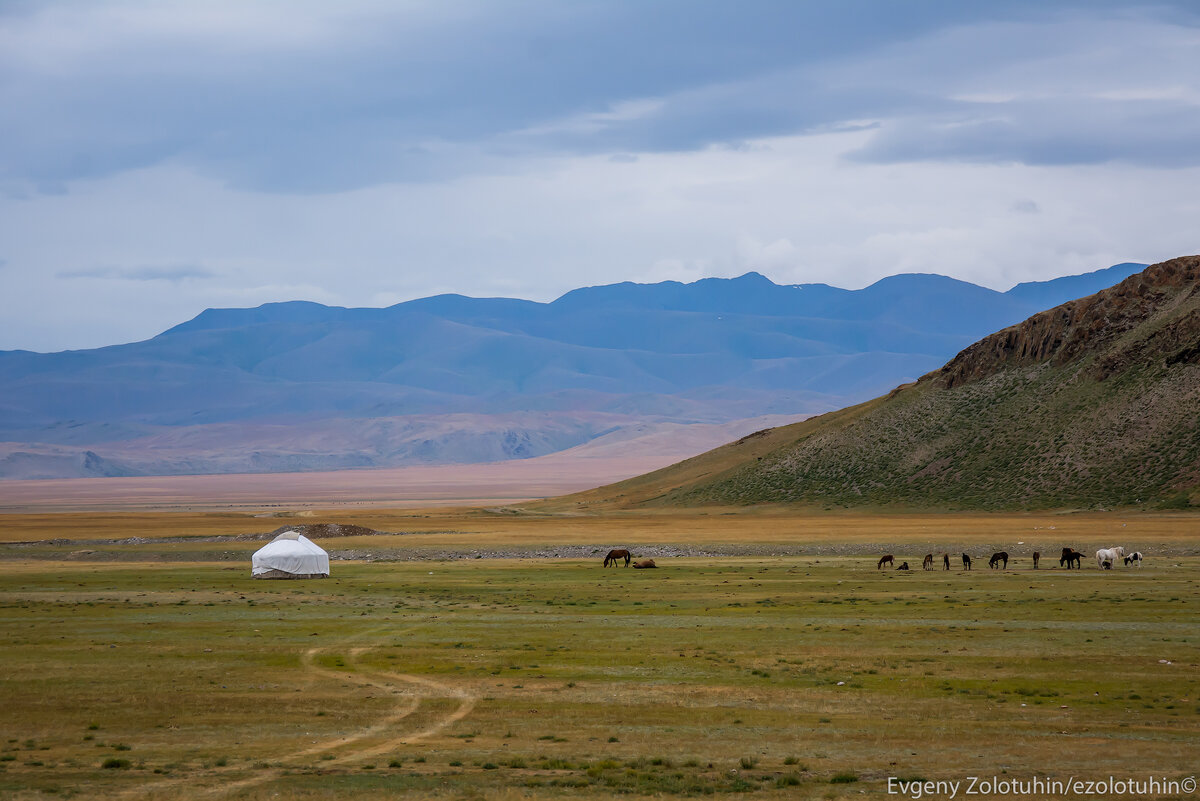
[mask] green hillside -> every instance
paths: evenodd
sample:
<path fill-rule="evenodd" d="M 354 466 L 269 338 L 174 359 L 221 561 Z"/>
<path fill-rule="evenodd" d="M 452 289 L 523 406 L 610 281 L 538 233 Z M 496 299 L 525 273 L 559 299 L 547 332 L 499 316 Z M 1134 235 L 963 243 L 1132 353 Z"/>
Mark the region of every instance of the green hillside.
<path fill-rule="evenodd" d="M 1049 310 L 973 344 L 941 369 L 874 401 L 790 426 L 763 432 L 674 466 L 612 486 L 559 500 L 554 506 L 678 506 L 786 503 L 824 507 L 875 506 L 953 509 L 1092 508 L 1187 505 L 1200 485 L 1200 256 L 1159 263 L 1103 292 Z"/>

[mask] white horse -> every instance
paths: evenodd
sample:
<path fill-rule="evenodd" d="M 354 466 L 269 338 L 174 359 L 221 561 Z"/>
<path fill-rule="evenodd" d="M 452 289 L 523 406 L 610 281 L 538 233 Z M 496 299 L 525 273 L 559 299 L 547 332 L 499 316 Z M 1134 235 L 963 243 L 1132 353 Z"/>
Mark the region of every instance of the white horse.
<path fill-rule="evenodd" d="M 1101 549 L 1096 552 L 1096 556 L 1098 567 L 1103 568 L 1106 561 L 1110 562 L 1114 567 L 1118 560 L 1124 558 L 1125 554 L 1123 546 L 1115 546 L 1117 547 L 1106 549 Z"/>
<path fill-rule="evenodd" d="M 1139 552 L 1136 551 L 1124 557 L 1124 562 L 1127 567 L 1132 563 L 1135 563 L 1138 568 L 1142 566 L 1143 555 Z"/>

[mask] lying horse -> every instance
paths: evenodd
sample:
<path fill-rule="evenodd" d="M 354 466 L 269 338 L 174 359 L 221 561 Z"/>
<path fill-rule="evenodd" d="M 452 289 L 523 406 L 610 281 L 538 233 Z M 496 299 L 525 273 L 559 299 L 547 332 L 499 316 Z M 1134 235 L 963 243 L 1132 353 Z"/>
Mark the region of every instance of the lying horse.
<path fill-rule="evenodd" d="M 899 570 L 907 571 L 910 569 L 908 564 L 906 561 L 900 565 L 895 569 Z"/>
<path fill-rule="evenodd" d="M 624 549 L 614 549 L 607 554 L 604 560 L 604 567 L 608 567 L 611 563 L 615 567 L 619 560 L 623 558 L 627 568 L 631 560 L 631 555 L 629 551 Z"/>
<path fill-rule="evenodd" d="M 1040 558 L 1040 552 L 1034 551 L 1032 555 L 1033 569 L 1038 569 L 1039 562 Z"/>
<path fill-rule="evenodd" d="M 970 556 L 965 553 L 962 554 L 963 570 L 970 570 L 972 562 Z"/>
<path fill-rule="evenodd" d="M 884 564 L 894 565 L 894 559 L 893 555 L 889 554 L 880 558 L 877 564 L 877 569 L 881 569 Z"/>
<path fill-rule="evenodd" d="M 645 559 L 633 564 L 634 569 L 652 569 L 657 567 L 653 559 Z"/>
<path fill-rule="evenodd" d="M 933 554 L 928 554 L 924 557 L 923 566 L 923 570 L 933 570 Z"/>
<path fill-rule="evenodd" d="M 1132 563 L 1136 563 L 1137 567 L 1142 567 L 1143 555 L 1139 552 L 1136 551 L 1131 554 L 1124 557 L 1124 562 L 1125 566 L 1129 566 Z"/>
<path fill-rule="evenodd" d="M 1007 569 L 1007 563 L 1009 556 L 1007 552 L 995 552 L 989 561 L 989 568 L 995 568 L 999 562 L 1003 562 L 1003 569 Z"/>
<path fill-rule="evenodd" d="M 1118 559 L 1123 559 L 1125 555 L 1123 546 L 1115 546 L 1117 547 L 1106 549 L 1100 549 L 1095 554 L 1098 566 L 1102 568 L 1105 561 L 1111 562 L 1115 564 Z"/>

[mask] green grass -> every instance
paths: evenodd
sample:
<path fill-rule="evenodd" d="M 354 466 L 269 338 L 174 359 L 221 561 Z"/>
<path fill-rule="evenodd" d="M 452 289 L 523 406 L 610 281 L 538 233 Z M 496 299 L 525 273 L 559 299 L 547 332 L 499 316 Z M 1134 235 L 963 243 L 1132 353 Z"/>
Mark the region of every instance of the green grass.
<path fill-rule="evenodd" d="M 822 425 L 820 418 L 792 425 L 792 440 L 766 454 L 751 454 L 720 472 L 655 498 L 653 505 L 796 503 L 829 508 L 880 507 L 964 510 L 1160 508 L 1181 510 L 1190 508 L 1190 493 L 1178 488 L 1195 484 L 1194 466 L 1200 461 L 1200 398 L 1193 390 L 1198 374 L 1194 368 L 1139 367 L 1100 382 L 1091 375 L 1092 363 L 1012 369 L 946 391 L 926 381 L 890 398 L 836 413 L 857 420 L 856 425 Z"/>
<path fill-rule="evenodd" d="M 762 798 L 885 796 L 886 776 L 1057 775 L 1097 776 L 1095 753 L 1112 751 L 1147 775 L 1173 775 L 1192 766 L 1200 737 L 1197 557 L 1161 559 L 1140 570 L 879 572 L 870 558 L 821 557 L 664 559 L 662 571 L 604 571 L 595 564 L 560 560 L 337 564 L 336 578 L 311 582 L 256 582 L 222 564 L 10 564 L 0 579 L 0 755 L 0 794 L 114 795 L 168 781 L 172 798 L 223 787 L 228 798 L 423 798 L 432 793 L 499 798 L 733 795 Z"/>

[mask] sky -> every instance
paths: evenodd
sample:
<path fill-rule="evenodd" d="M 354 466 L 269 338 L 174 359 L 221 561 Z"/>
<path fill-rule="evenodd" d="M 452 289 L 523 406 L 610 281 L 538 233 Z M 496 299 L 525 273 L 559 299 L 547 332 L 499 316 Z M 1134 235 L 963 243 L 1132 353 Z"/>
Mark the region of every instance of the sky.
<path fill-rule="evenodd" d="M 1131 261 L 1154 262 L 1200 250 L 1200 5 L 1185 2 L 811 0 L 338 0 L 0 1 L 0 348 L 46 351 L 99 346 L 147 338 L 206 309 L 300 299 L 345 306 L 382 306 L 443 292 L 549 300 L 579 285 L 733 277 L 755 269 L 780 284 L 819 282 L 855 289 L 900 272 L 936 272 L 998 289 Z"/>

